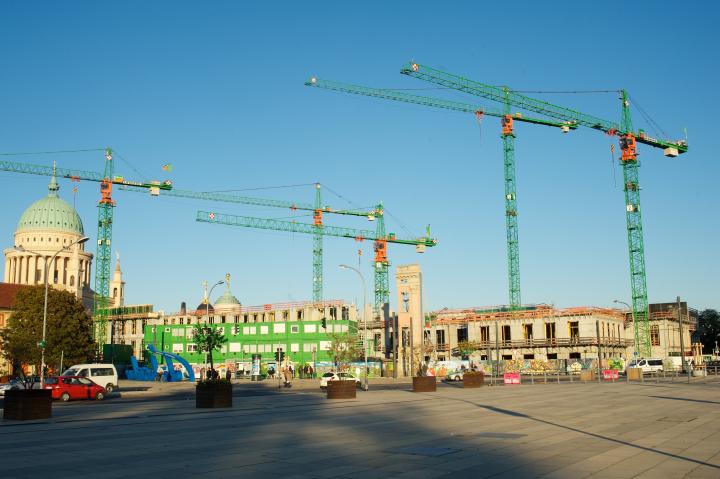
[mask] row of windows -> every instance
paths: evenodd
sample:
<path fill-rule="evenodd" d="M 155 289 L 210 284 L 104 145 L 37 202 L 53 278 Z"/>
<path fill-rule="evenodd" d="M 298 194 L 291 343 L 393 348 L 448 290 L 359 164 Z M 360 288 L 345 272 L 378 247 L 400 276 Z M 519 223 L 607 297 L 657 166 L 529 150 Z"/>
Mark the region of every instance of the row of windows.
<path fill-rule="evenodd" d="M 609 323 L 601 322 L 601 337 L 606 338 L 621 338 L 621 330 L 619 324 L 614 325 Z M 579 338 L 579 321 L 570 321 L 568 324 L 568 335 L 571 339 L 575 339 Z M 500 337 L 502 341 L 512 341 L 511 325 L 501 325 L 499 328 Z M 545 339 L 556 339 L 556 322 L 547 322 L 545 325 Z M 523 335 L 522 339 L 531 341 L 534 337 L 534 331 L 533 324 L 523 324 L 522 329 Z M 469 341 L 467 326 L 462 326 L 457 328 L 457 342 Z M 479 340 L 483 342 L 490 342 L 490 326 L 481 326 Z M 446 332 L 442 329 L 437 329 L 436 334 L 437 344 L 446 344 L 445 337 Z"/>
<path fill-rule="evenodd" d="M 309 353 L 320 351 L 329 351 L 331 342 L 329 341 L 321 341 L 318 343 L 305 343 L 301 345 L 300 343 L 280 344 L 272 344 L 268 343 L 262 344 L 252 344 L 230 343 L 222 347 L 220 352 L 224 354 L 237 352 L 250 353 L 274 353 L 277 349 L 281 348 L 285 351 L 296 353 L 300 352 L 302 345 L 302 352 Z M 184 345 L 180 343 L 174 343 L 171 350 L 175 353 L 198 353 L 197 344 L 191 343 Z"/>
<path fill-rule="evenodd" d="M 271 325 L 262 325 L 260 326 L 234 326 L 230 328 L 216 328 L 225 334 L 238 335 L 238 334 L 249 335 L 253 335 L 258 334 L 262 335 L 271 334 Z M 303 324 L 303 333 L 315 333 L 319 332 L 332 333 L 345 333 L 349 331 L 348 325 L 344 324 L 327 324 L 323 330 L 322 326 L 314 324 Z M 186 336 L 190 338 L 193 334 L 193 329 L 189 328 L 172 328 L 168 327 L 163 329 L 163 333 L 169 333 L 173 336 L 179 337 Z M 287 332 L 286 323 L 272 323 L 272 334 L 283 334 Z M 289 329 L 290 333 L 294 334 L 301 333 L 300 325 L 293 325 Z M 136 330 L 134 321 L 132 328 L 134 335 Z M 158 328 L 152 328 L 153 333 L 158 332 Z"/>
<path fill-rule="evenodd" d="M 230 316 L 222 315 L 217 316 L 213 315 L 209 316 L 208 324 L 225 324 L 231 321 L 236 324 L 241 323 L 276 322 L 276 312 L 268 312 L 266 313 L 251 313 L 240 315 L 234 315 Z M 200 319 L 193 316 L 172 317 L 171 319 L 164 318 L 164 324 L 196 324 L 200 322 Z M 330 307 L 328 310 L 329 316 L 327 319 L 332 321 L 337 320 L 337 307 Z M 341 320 L 349 320 L 350 315 L 348 307 L 341 307 Z M 305 310 L 297 310 L 294 318 L 298 321 L 303 321 L 305 318 Z M 279 312 L 283 321 L 292 321 L 289 310 Z"/>

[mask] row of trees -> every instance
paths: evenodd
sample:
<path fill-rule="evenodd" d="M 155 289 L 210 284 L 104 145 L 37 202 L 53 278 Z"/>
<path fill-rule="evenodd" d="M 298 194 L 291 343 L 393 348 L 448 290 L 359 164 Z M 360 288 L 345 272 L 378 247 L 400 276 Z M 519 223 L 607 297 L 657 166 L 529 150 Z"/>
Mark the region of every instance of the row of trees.
<path fill-rule="evenodd" d="M 95 347 L 92 336 L 93 320 L 81 302 L 72 293 L 49 288 L 48 293 L 45 353 L 45 363 L 53 369 L 59 367 L 62 356 L 65 365 L 69 365 L 87 362 L 94 355 Z M 13 307 L 13 312 L 5 329 L 0 330 L 0 340 L 3 356 L 12 364 L 13 374 L 18 374 L 22 366 L 35 366 L 38 372 L 41 364 L 44 303 L 45 286 L 28 286 L 18 290 Z"/>

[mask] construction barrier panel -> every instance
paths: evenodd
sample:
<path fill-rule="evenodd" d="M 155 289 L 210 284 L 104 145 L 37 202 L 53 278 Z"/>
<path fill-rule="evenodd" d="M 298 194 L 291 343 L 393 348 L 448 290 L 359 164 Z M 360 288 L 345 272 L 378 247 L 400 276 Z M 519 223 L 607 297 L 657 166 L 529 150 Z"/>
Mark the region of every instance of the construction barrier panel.
<path fill-rule="evenodd" d="M 504 373 L 504 384 L 520 384 L 520 373 L 518 372 L 515 372 L 511 373 Z"/>
<path fill-rule="evenodd" d="M 619 377 L 619 371 L 616 369 L 606 369 L 602 371 L 603 373 L 603 379 L 606 380 L 617 380 Z"/>

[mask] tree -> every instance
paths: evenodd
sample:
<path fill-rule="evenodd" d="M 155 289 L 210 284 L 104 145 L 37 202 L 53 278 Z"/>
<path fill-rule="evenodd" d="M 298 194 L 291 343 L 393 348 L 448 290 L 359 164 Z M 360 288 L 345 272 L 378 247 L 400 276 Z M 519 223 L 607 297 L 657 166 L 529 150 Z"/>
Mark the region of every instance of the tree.
<path fill-rule="evenodd" d="M 62 354 L 65 364 L 75 364 L 87 362 L 92 356 L 95 348 L 92 336 L 93 321 L 79 299 L 72 293 L 49 288 L 48 292 L 45 358 L 46 365 L 59 365 Z M 17 367 L 23 364 L 36 366 L 39 371 L 42 351 L 39 345 L 42 339 L 42 333 L 45 286 L 28 286 L 18 290 L 13 307 L 13 313 L 8 322 L 8 326 L 0 332 L 0 339 L 3 345 L 3 355 Z"/>
<path fill-rule="evenodd" d="M 206 325 L 196 324 L 193 329 L 193 337 L 199 351 L 208 353 L 210 361 L 211 371 L 214 371 L 213 351 L 220 349 L 228 340 L 224 335 L 224 330 L 217 328 L 213 328 Z"/>
<path fill-rule="evenodd" d="M 332 333 L 330 335 L 331 341 L 328 352 L 329 355 L 340 372 L 347 370 L 351 361 L 358 358 L 362 355 L 362 348 L 358 346 L 356 342 L 352 341 L 351 336 L 347 333 Z"/>
<path fill-rule="evenodd" d="M 474 353 L 477 349 L 474 344 L 468 341 L 462 341 L 458 343 L 457 348 L 458 352 L 462 359 L 466 359 Z"/>
<path fill-rule="evenodd" d="M 698 334 L 700 342 L 703 344 L 703 353 L 711 353 L 716 346 L 716 343 L 720 342 L 720 313 L 713 309 L 706 309 L 699 314 L 698 321 Z"/>

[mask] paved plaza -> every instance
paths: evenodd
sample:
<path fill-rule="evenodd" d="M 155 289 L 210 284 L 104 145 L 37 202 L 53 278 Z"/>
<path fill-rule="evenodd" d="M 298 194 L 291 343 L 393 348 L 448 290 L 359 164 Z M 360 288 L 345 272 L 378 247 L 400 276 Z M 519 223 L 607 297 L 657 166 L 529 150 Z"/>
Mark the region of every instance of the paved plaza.
<path fill-rule="evenodd" d="M 2 478 L 27 477 L 243 477 L 324 478 L 449 477 L 650 478 L 720 478 L 720 381 L 714 378 L 687 384 L 682 382 L 535 384 L 464 389 L 458 385 L 440 384 L 436 393 L 412 393 L 407 382 L 372 384 L 370 392 L 359 391 L 357 400 L 327 400 L 314 381 L 298 381 L 292 390 L 278 390 L 270 383 L 236 383 L 233 409 L 195 410 L 192 384 L 149 385 L 148 391 L 139 383 L 125 383 L 123 393 L 103 402 L 54 403 L 52 420 L 33 422 L 0 421 L 0 442 Z"/>

